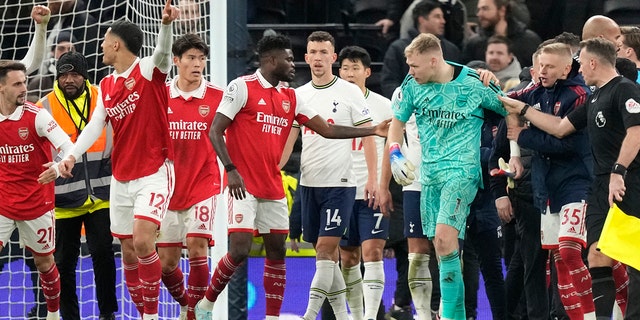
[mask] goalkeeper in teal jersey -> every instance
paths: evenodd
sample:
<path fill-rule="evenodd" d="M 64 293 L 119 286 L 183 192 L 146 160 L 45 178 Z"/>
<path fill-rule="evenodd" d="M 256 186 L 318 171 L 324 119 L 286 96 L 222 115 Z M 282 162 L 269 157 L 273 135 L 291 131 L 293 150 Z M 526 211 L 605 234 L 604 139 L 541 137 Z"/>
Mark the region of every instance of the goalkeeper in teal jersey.
<path fill-rule="evenodd" d="M 391 169 L 395 179 L 401 184 L 405 184 L 413 179 L 413 166 L 402 154 L 399 147 L 402 143 L 404 123 L 415 113 L 422 151 L 421 176 L 422 189 L 421 196 L 421 214 L 424 233 L 432 240 L 440 262 L 440 281 L 442 300 L 442 319 L 465 319 L 464 290 L 458 249 L 458 238 L 463 238 L 470 206 L 478 189 L 482 185 L 480 159 L 480 137 L 486 109 L 504 116 L 508 114 L 497 97 L 501 91 L 497 85 L 484 86 L 477 72 L 465 66 L 447 62 L 443 59 L 440 41 L 433 35 L 421 34 L 410 43 L 405 50 L 406 61 L 410 68 L 393 105 L 394 115 L 388 135 Z"/>

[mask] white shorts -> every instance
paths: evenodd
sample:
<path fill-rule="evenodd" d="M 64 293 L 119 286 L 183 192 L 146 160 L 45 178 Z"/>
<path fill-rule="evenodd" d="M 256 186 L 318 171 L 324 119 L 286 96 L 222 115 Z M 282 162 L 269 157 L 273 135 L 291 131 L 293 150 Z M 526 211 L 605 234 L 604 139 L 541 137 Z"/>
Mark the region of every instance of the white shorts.
<path fill-rule="evenodd" d="M 0 215 L 0 246 L 6 246 L 14 229 L 18 227 L 20 247 L 29 249 L 34 255 L 43 256 L 51 254 L 55 251 L 55 214 L 54 209 L 46 212 L 36 219 L 30 220 L 13 220 Z"/>
<path fill-rule="evenodd" d="M 157 246 L 166 247 L 173 247 L 180 246 L 186 248 L 186 237 L 198 237 L 208 239 L 211 246 L 213 245 L 214 222 L 215 212 L 219 195 L 214 195 L 211 197 L 201 201 L 186 210 L 167 210 L 166 215 L 162 221 L 158 238 L 156 242 Z"/>
<path fill-rule="evenodd" d="M 175 183 L 173 162 L 166 160 L 155 174 L 129 181 L 121 182 L 112 177 L 110 189 L 110 209 L 111 231 L 114 236 L 118 238 L 131 238 L 133 235 L 133 227 L 135 218 L 150 221 L 160 226 L 163 219 L 166 213 L 169 201 L 172 195 Z"/>
<path fill-rule="evenodd" d="M 548 206 L 547 211 L 541 218 L 541 241 L 543 249 L 557 249 L 560 241 L 572 241 L 580 243 L 586 247 L 586 230 L 585 226 L 586 202 L 576 202 L 567 204 L 561 207 L 561 213 L 551 213 Z"/>
<path fill-rule="evenodd" d="M 564 205 L 561 209 L 561 218 L 559 232 L 559 241 L 571 241 L 580 243 L 584 247 L 586 248 L 586 222 L 585 224 L 586 209 L 587 205 L 585 201 L 572 203 Z"/>
<path fill-rule="evenodd" d="M 256 198 L 247 192 L 247 197 L 241 200 L 234 199 L 232 195 L 227 194 L 228 202 L 228 229 L 229 233 L 236 232 L 252 232 L 255 234 L 280 233 L 287 234 L 289 231 L 289 225 L 288 208 L 286 198 L 275 200 L 271 200 Z"/>

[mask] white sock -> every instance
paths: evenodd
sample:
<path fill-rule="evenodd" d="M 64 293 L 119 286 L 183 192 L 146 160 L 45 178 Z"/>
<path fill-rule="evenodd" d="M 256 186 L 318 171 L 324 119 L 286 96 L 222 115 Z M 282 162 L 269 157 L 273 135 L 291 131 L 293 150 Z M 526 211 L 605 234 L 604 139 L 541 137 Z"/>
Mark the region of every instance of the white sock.
<path fill-rule="evenodd" d="M 309 299 L 307 308 L 305 312 L 304 319 L 316 319 L 320 309 L 331 288 L 334 277 L 334 268 L 336 265 L 332 260 L 316 260 L 316 270 L 309 291 Z"/>
<path fill-rule="evenodd" d="M 363 292 L 365 304 L 365 319 L 376 319 L 380 305 L 384 289 L 385 279 L 383 261 L 376 261 L 372 262 L 364 262 L 365 272 L 363 282 Z"/>
<path fill-rule="evenodd" d="M 414 253 L 409 253 L 408 256 L 409 263 L 408 278 L 408 283 L 418 318 L 418 320 L 430 320 L 431 318 L 430 306 L 431 302 L 432 282 L 431 276 L 428 264 L 430 259 L 428 254 Z"/>
<path fill-rule="evenodd" d="M 346 302 L 346 285 L 341 271 L 337 263 L 334 263 L 333 282 L 329 291 L 327 298 L 335 314 L 336 320 L 347 320 L 349 319 L 347 311 Z"/>
<path fill-rule="evenodd" d="M 215 302 L 213 302 L 207 299 L 205 295 L 198 303 L 200 305 L 198 305 L 201 309 L 209 311 L 213 311 L 214 306 Z"/>
<path fill-rule="evenodd" d="M 351 315 L 353 320 L 362 320 L 363 318 L 364 303 L 363 302 L 363 281 L 361 272 L 360 265 L 358 265 L 348 268 L 342 268 L 342 273 L 346 286 L 346 297 Z"/>

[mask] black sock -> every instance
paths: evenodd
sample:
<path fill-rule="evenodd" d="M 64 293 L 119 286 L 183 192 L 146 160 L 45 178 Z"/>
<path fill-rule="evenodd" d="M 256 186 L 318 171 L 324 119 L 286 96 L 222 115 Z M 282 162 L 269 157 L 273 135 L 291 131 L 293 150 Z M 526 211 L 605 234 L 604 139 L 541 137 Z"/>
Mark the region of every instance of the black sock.
<path fill-rule="evenodd" d="M 595 307 L 596 317 L 605 317 L 610 320 L 613 312 L 613 306 L 615 302 L 616 289 L 612 274 L 612 267 L 594 267 L 589 269 L 592 279 L 592 290 Z"/>

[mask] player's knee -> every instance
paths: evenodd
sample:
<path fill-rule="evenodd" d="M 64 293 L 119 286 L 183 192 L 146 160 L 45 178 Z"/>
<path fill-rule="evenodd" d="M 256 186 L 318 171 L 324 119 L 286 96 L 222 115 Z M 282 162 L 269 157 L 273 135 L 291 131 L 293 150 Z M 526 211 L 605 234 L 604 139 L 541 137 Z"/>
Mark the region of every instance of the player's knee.
<path fill-rule="evenodd" d="M 44 256 L 35 256 L 34 254 L 34 263 L 36 267 L 37 270 L 42 273 L 49 271 L 53 266 L 55 264 L 52 253 L 48 255 Z"/>

